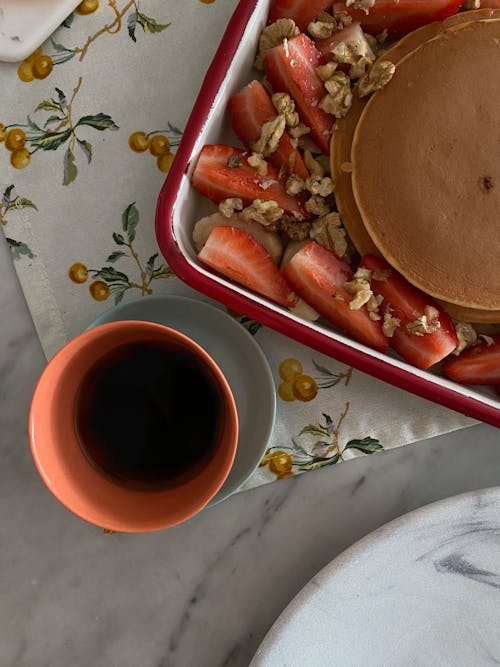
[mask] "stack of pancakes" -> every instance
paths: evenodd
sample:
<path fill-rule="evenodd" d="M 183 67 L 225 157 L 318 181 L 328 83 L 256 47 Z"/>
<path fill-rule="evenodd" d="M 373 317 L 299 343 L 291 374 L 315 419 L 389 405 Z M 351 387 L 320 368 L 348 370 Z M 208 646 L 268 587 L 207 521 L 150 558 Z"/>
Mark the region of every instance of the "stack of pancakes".
<path fill-rule="evenodd" d="M 380 254 L 411 283 L 439 301 L 453 318 L 473 323 L 500 323 L 500 67 L 500 10 L 485 9 L 460 13 L 444 21 L 427 25 L 406 36 L 380 58 L 394 62 L 396 70 L 390 83 L 367 99 L 356 98 L 346 117 L 338 121 L 332 140 L 332 173 L 335 177 L 337 205 L 347 231 L 358 252 Z"/>

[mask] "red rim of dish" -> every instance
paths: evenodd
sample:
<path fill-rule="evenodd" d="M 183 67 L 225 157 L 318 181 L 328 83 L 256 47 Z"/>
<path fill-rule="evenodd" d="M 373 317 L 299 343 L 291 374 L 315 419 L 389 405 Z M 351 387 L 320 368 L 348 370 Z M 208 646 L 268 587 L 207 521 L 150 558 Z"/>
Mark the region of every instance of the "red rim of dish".
<path fill-rule="evenodd" d="M 179 278 L 191 287 L 285 335 L 357 369 L 409 392 L 500 428 L 500 407 L 495 407 L 427 378 L 418 376 L 409 370 L 402 369 L 325 335 L 270 309 L 198 271 L 188 262 L 178 246 L 173 229 L 173 212 L 181 182 L 190 164 L 193 148 L 202 130 L 215 98 L 241 40 L 242 36 L 259 0 L 240 0 L 229 22 L 216 53 L 208 70 L 186 126 L 175 160 L 158 197 L 155 223 L 157 240 L 161 251 L 169 265 Z"/>

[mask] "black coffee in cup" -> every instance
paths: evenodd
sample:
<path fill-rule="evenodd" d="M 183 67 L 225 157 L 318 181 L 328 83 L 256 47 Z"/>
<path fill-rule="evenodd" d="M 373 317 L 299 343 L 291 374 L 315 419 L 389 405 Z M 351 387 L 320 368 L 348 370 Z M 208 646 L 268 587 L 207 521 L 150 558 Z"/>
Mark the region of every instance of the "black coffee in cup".
<path fill-rule="evenodd" d="M 138 342 L 120 346 L 105 355 L 92 367 L 83 379 L 75 406 L 76 429 L 81 447 L 94 467 L 118 483 L 141 490 L 165 488 L 191 477 L 212 457 L 223 425 L 222 398 L 216 379 L 210 369 L 200 360 L 186 350 L 168 343 L 150 342 Z"/>

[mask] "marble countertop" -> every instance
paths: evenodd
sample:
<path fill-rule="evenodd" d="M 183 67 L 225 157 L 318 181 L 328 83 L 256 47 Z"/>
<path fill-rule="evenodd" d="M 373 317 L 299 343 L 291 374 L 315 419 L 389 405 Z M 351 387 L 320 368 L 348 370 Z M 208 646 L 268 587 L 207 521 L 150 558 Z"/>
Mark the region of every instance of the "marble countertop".
<path fill-rule="evenodd" d="M 500 485 L 500 430 L 481 425 L 342 465 L 274 483 L 240 494 L 169 531 L 142 536 L 106 534 L 72 516 L 47 492 L 31 461 L 26 434 L 27 411 L 33 387 L 45 360 L 3 241 L 0 245 L 0 387 L 1 507 L 0 548 L 0 667 L 137 667 L 246 666 L 272 623 L 291 599 L 315 573 L 348 546 L 377 527 L 410 510 L 444 497 L 470 490 Z"/>

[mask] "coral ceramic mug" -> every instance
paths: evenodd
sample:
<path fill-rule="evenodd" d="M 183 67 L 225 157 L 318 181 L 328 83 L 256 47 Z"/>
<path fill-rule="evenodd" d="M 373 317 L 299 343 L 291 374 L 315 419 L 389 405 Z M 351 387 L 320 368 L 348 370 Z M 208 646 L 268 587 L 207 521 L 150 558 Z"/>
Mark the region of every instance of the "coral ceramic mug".
<path fill-rule="evenodd" d="M 29 418 L 29 431 L 32 454 L 37 468 L 46 485 L 59 501 L 78 516 L 101 527 L 122 532 L 145 532 L 166 528 L 186 520 L 202 509 L 217 493 L 230 471 L 235 456 L 238 436 L 238 416 L 232 392 L 221 370 L 203 348 L 183 334 L 162 325 L 140 321 L 121 321 L 101 325 L 86 331 L 67 343 L 49 362 L 35 387 Z"/>

